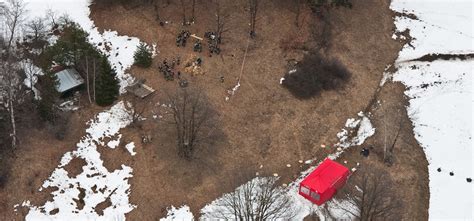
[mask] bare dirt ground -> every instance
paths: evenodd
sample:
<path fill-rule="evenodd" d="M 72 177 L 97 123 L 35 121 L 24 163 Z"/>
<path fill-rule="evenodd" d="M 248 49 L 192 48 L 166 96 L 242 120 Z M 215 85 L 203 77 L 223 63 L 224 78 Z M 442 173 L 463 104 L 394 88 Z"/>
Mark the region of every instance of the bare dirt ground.
<path fill-rule="evenodd" d="M 319 22 L 313 18 L 308 9 L 302 13 L 302 27 L 296 28 L 293 9 L 284 1 L 262 1 L 258 14 L 257 38 L 252 40 L 241 79 L 241 88 L 226 102 L 227 90 L 235 86 L 239 77 L 248 34 L 248 14 L 243 1 L 226 1 L 226 11 L 230 14 L 220 56 L 208 57 L 206 53 L 199 54 L 192 52 L 191 43 L 185 48 L 176 48 L 175 36 L 182 28 L 179 6 L 174 3 L 160 10 L 162 19 L 173 22 L 161 28 L 155 20 L 152 7 L 126 10 L 122 5 L 104 8 L 95 4 L 91 9 L 91 17 L 99 28 L 117 30 L 120 34 L 138 37 L 148 43 L 156 43 L 159 51 L 152 67 L 148 69 L 133 67 L 131 71 L 135 77 L 147 79 L 147 84 L 158 90 L 156 94 L 144 101 L 148 106 L 144 120 L 139 127 L 124 128 L 122 142 L 134 141 L 139 144 L 141 135 L 149 134 L 153 136 L 152 143 L 137 145 L 137 155 L 131 157 L 123 148 L 111 149 L 100 149 L 106 168 L 113 170 L 123 163 L 132 167 L 134 176 L 131 180 L 131 202 L 139 206 L 127 215 L 128 220 L 155 220 L 165 215 L 167 206 L 188 204 L 196 216 L 204 205 L 248 180 L 258 171 L 262 174 L 278 173 L 283 183 L 291 182 L 306 166 L 299 165 L 298 160 L 315 159 L 316 163 L 337 150 L 332 145 L 337 142 L 336 133 L 340 131 L 347 119 L 366 109 L 370 103 L 379 84 L 386 66 L 393 63 L 402 45 L 390 39 L 393 29 L 393 12 L 389 10 L 389 1 L 356 1 L 352 9 L 339 8 L 331 10 L 331 43 L 326 55 L 340 60 L 353 73 L 351 81 L 343 90 L 326 92 L 309 100 L 297 100 L 279 84 L 279 79 L 285 74 L 287 61 L 291 59 L 301 59 L 304 54 L 302 50 L 285 51 L 280 48 L 281 42 L 290 35 L 306 36 L 311 27 Z M 359 148 L 355 147 L 344 154 L 339 160 L 348 160 L 351 165 L 357 162 L 372 161 L 380 163 L 383 137 L 382 125 L 387 125 L 387 136 L 392 137 L 398 122 L 403 120 L 401 137 L 395 148 L 395 164 L 385 169 L 395 178 L 404 206 L 403 220 L 426 220 L 429 196 L 427 162 L 422 150 L 413 138 L 413 132 L 404 107 L 406 99 L 403 95 L 404 88 L 401 84 L 387 83 L 378 96 L 382 106 L 368 108 L 373 114 L 372 120 L 377 130 L 376 135 L 368 140 L 364 146 L 371 145 L 375 148 L 367 160 L 359 156 Z M 219 127 L 224 136 L 211 145 L 201 148 L 191 162 L 178 158 L 175 146 L 174 127 L 160 120 L 152 120 L 153 111 L 164 114 L 165 109 L 155 107 L 156 102 L 165 103 L 165 92 L 176 90 L 178 83 L 165 81 L 157 66 L 160 61 L 178 56 L 183 60 L 194 55 L 202 57 L 205 74 L 201 76 L 184 76 L 192 85 L 202 89 L 219 115 Z M 98 110 L 92 107 L 72 115 L 71 126 L 75 130 L 63 141 L 56 141 L 43 130 L 33 130 L 24 142 L 11 169 L 14 175 L 0 193 L 2 200 L 0 215 L 5 220 L 21 220 L 27 214 L 23 209 L 14 214 L 12 206 L 26 199 L 33 199 L 33 205 L 48 199 L 48 191 L 40 192 L 36 191 L 58 163 L 63 153 L 72 149 L 84 132 L 85 124 Z M 200 36 L 215 26 L 211 6 L 204 1 L 197 4 L 196 23 L 186 28 Z M 328 144 L 329 148 L 321 148 L 320 144 Z M 219 82 L 222 75 L 225 79 L 224 83 Z M 123 99 L 130 99 L 127 94 Z"/>

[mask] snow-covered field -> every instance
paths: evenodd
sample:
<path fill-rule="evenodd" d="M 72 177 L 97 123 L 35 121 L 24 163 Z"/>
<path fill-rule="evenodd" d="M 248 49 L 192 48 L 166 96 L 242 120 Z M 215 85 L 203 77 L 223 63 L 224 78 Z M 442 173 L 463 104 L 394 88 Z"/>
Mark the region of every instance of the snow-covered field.
<path fill-rule="evenodd" d="M 415 14 L 418 19 L 412 19 L 405 17 L 398 17 L 395 23 L 399 31 L 410 30 L 410 35 L 414 38 L 411 43 L 414 47 L 406 45 L 399 55 L 396 65 L 398 71 L 393 75 L 393 80 L 403 82 L 407 87 L 406 95 L 411 99 L 407 109 L 414 126 L 415 137 L 424 149 L 429 162 L 430 192 L 429 216 L 431 220 L 473 220 L 474 200 L 473 184 L 466 180 L 473 177 L 473 159 L 472 130 L 473 120 L 472 116 L 473 92 L 472 77 L 474 64 L 474 60 L 452 60 L 448 61 L 438 60 L 431 62 L 406 62 L 428 54 L 438 53 L 447 54 L 465 54 L 474 53 L 473 42 L 473 2 L 468 0 L 435 1 L 431 0 L 392 0 L 391 8 L 396 11 Z"/>

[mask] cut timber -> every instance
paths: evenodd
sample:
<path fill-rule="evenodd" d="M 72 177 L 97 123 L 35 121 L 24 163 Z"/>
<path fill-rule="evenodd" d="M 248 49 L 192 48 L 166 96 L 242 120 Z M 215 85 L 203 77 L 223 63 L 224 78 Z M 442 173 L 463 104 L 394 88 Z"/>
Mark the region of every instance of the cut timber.
<path fill-rule="evenodd" d="M 203 38 L 199 37 L 194 34 L 190 35 L 190 36 L 199 40 L 201 41 L 205 40 Z"/>

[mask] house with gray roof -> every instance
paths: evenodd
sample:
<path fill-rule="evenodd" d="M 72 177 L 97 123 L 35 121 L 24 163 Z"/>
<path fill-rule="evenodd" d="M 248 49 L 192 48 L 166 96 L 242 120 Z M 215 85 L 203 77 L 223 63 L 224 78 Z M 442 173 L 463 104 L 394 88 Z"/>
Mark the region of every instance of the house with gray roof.
<path fill-rule="evenodd" d="M 55 74 L 58 79 L 59 83 L 57 87 L 58 92 L 63 93 L 67 92 L 76 88 L 84 84 L 85 82 L 84 80 L 76 70 L 72 68 L 68 68 L 58 72 Z"/>

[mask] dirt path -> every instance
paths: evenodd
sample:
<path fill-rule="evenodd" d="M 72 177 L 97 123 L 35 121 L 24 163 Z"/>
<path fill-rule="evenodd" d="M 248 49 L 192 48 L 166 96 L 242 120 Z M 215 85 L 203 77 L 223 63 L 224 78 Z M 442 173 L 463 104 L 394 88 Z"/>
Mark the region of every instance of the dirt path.
<path fill-rule="evenodd" d="M 281 41 L 293 33 L 304 35 L 314 23 L 307 10 L 302 16 L 305 22 L 300 30 L 294 26 L 294 14 L 288 5 L 282 7 L 283 1 L 262 1 L 257 28 L 257 39 L 251 44 L 239 90 L 229 101 L 225 101 L 226 91 L 236 85 L 247 41 L 247 32 L 245 2 L 227 1 L 228 9 L 231 19 L 228 23 L 229 31 L 225 33 L 222 55 L 210 58 L 203 54 L 205 75 L 196 77 L 186 76 L 191 85 L 199 86 L 206 93 L 221 119 L 219 124 L 225 139 L 219 139 L 211 146 L 200 150 L 193 161 L 185 161 L 177 158 L 173 128 L 165 123 L 152 120 L 151 108 L 145 115 L 149 120 L 144 121 L 141 128 L 124 128 L 122 142 L 134 141 L 138 144 L 141 134 L 153 134 L 153 143 L 145 145 L 137 145 L 137 156 L 131 157 L 119 150 L 101 150 L 106 168 L 113 169 L 122 162 L 132 167 L 134 176 L 131 180 L 131 202 L 139 206 L 126 216 L 131 220 L 153 220 L 165 216 L 167 206 L 188 204 L 197 217 L 200 208 L 222 194 L 230 191 L 253 176 L 257 170 L 262 174 L 278 173 L 284 182 L 290 182 L 305 168 L 297 163 L 298 160 L 316 159 L 321 160 L 329 153 L 335 152 L 335 148 L 320 148 L 321 144 L 333 144 L 337 142 L 336 135 L 344 125 L 347 118 L 353 117 L 367 106 L 379 84 L 385 67 L 393 63 L 402 45 L 392 40 L 393 20 L 388 1 L 367 0 L 355 2 L 353 9 L 334 9 L 331 15 L 332 44 L 326 55 L 339 59 L 354 75 L 344 90 L 327 92 L 318 97 L 303 101 L 295 99 L 290 93 L 279 85 L 279 79 L 285 74 L 287 59 L 301 59 L 303 51 L 284 52 L 280 47 Z M 147 79 L 147 84 L 159 91 L 148 103 L 152 108 L 155 103 L 164 101 L 164 92 L 176 89 L 176 82 L 166 82 L 157 69 L 158 62 L 165 58 L 170 59 L 179 55 L 183 59 L 194 54 L 190 45 L 186 48 L 175 48 L 175 36 L 182 27 L 175 23 L 181 20 L 178 6 L 172 4 L 162 11 L 161 17 L 174 23 L 161 28 L 155 21 L 152 8 L 141 8 L 127 10 L 120 6 L 102 8 L 96 5 L 92 9 L 91 17 L 99 28 L 116 30 L 121 34 L 135 36 L 149 43 L 157 43 L 160 52 L 149 69 L 131 68 L 134 76 Z M 400 143 L 396 150 L 396 164 L 387 168 L 397 179 L 401 194 L 406 200 L 406 219 L 425 220 L 427 216 L 428 198 L 428 186 L 426 162 L 423 152 L 413 139 L 411 124 L 403 113 L 403 136 L 406 143 Z M 68 148 L 42 150 L 32 149 L 21 155 L 15 163 L 16 172 L 26 175 L 13 178 L 4 192 L 15 190 L 15 196 L 10 196 L 2 208 L 5 220 L 20 219 L 25 213 L 14 216 L 9 208 L 25 199 L 35 198 L 38 194 L 36 190 L 57 164 L 60 157 Z M 382 105 L 384 111 L 374 110 L 375 125 L 378 129 L 381 115 L 394 116 L 391 106 L 402 107 L 406 102 L 403 96 L 403 88 L 398 84 L 387 84 L 380 98 L 387 106 Z M 214 27 L 211 13 L 198 13 L 196 23 L 189 28 L 191 32 L 200 35 Z M 34 165 L 45 164 L 32 188 L 23 188 L 24 184 L 33 173 L 22 165 L 29 161 Z M 359 162 L 357 147 L 342 157 Z M 208 11 L 210 6 L 203 3 L 197 6 L 196 12 Z M 369 144 L 380 147 L 378 131 Z M 31 136 L 31 147 L 36 139 L 41 140 L 42 134 Z M 224 84 L 219 81 L 221 76 L 225 77 Z M 37 159 L 30 156 L 42 156 Z M 379 160 L 376 156 L 370 160 Z M 285 164 L 292 164 L 290 169 Z"/>

